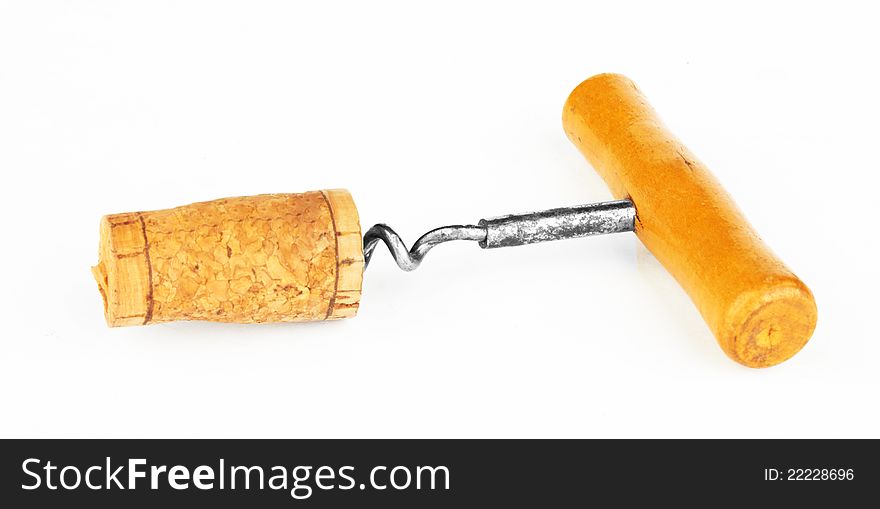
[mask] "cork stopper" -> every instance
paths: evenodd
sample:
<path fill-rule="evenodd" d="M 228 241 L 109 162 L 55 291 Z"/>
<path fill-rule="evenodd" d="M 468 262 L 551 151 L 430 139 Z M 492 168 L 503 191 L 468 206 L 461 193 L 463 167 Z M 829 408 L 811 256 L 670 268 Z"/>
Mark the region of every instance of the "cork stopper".
<path fill-rule="evenodd" d="M 349 193 L 344 190 L 328 190 L 298 194 L 273 194 L 222 199 L 158 211 L 115 214 L 102 217 L 100 229 L 99 262 L 92 270 L 103 299 L 108 326 L 140 325 L 178 320 L 202 320 L 245 323 L 308 321 L 353 317 L 358 309 L 364 263 L 361 234 L 357 210 Z"/>

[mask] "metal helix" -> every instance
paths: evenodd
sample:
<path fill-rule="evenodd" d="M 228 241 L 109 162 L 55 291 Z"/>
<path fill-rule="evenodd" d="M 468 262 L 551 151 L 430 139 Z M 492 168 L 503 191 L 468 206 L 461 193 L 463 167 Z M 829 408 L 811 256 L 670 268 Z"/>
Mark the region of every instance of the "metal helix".
<path fill-rule="evenodd" d="M 363 241 L 365 268 L 369 265 L 374 249 L 380 240 L 385 243 L 398 266 L 405 271 L 413 271 L 418 267 L 428 251 L 437 245 L 448 241 L 463 240 L 482 242 L 486 241 L 487 231 L 485 226 L 465 225 L 456 225 L 441 227 L 430 231 L 421 236 L 408 251 L 400 236 L 391 228 L 384 224 L 376 224 L 365 233 Z"/>

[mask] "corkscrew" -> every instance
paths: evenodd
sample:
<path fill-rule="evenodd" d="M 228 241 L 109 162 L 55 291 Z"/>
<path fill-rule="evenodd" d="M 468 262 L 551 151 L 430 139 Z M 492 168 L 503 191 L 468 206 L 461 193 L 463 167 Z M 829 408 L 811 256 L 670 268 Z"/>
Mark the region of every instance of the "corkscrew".
<path fill-rule="evenodd" d="M 636 209 L 629 199 L 607 202 L 570 207 L 556 208 L 544 211 L 509 215 L 480 220 L 477 225 L 454 225 L 437 228 L 428 232 L 418 239 L 409 250 L 396 232 L 385 224 L 377 224 L 368 230 L 363 239 L 364 267 L 368 266 L 374 250 L 380 240 L 385 243 L 398 266 L 405 271 L 412 271 L 418 267 L 429 250 L 441 243 L 458 240 L 477 241 L 481 248 L 499 248 L 595 235 L 634 231 Z"/>
<path fill-rule="evenodd" d="M 384 243 L 400 269 L 414 271 L 433 247 L 451 241 L 473 241 L 483 248 L 498 248 L 611 233 L 634 232 L 691 297 L 724 352 L 739 363 L 754 367 L 772 366 L 789 358 L 807 344 L 817 319 L 816 303 L 808 287 L 769 250 L 707 168 L 665 128 L 634 83 L 621 75 L 603 74 L 584 81 L 570 94 L 563 109 L 563 126 L 568 137 L 607 182 L 615 201 L 481 219 L 476 224 L 443 226 L 423 234 L 409 249 L 392 227 L 379 223 L 362 235 L 359 215 L 349 192 L 339 189 L 293 194 L 276 194 L 222 199 L 165 210 L 114 214 L 102 217 L 99 262 L 92 270 L 103 299 L 106 322 L 111 326 L 139 325 L 178 320 L 204 320 L 250 323 L 338 319 L 356 316 L 360 306 L 363 276 L 380 242 Z"/>

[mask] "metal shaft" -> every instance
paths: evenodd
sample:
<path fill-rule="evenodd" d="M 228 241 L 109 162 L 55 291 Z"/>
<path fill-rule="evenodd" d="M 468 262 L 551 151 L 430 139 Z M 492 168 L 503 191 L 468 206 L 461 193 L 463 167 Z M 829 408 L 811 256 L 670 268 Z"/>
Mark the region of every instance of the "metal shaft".
<path fill-rule="evenodd" d="M 406 271 L 415 270 L 429 250 L 440 243 L 456 240 L 468 240 L 478 242 L 481 248 L 492 248 L 514 246 L 595 235 L 634 231 L 636 212 L 633 204 L 629 199 L 577 206 L 558 208 L 537 212 L 509 215 L 480 220 L 478 225 L 457 225 L 438 228 L 430 231 L 417 240 L 409 251 L 396 231 L 384 224 L 378 224 L 369 229 L 364 237 L 365 269 L 369 264 L 374 249 L 380 240 L 385 243 L 399 267 Z"/>
<path fill-rule="evenodd" d="M 561 208 L 529 213 L 509 215 L 480 220 L 478 225 L 486 228 L 486 238 L 479 243 L 482 248 L 492 248 L 514 246 L 595 235 L 633 231 L 635 218 L 635 208 L 630 200 L 623 200 Z"/>

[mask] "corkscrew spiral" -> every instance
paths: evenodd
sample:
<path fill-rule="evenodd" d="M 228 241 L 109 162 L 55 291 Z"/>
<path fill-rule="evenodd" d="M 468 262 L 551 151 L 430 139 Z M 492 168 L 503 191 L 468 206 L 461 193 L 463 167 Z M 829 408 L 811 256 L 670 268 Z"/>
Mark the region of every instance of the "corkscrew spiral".
<path fill-rule="evenodd" d="M 380 240 L 385 243 L 398 266 L 405 271 L 413 271 L 418 267 L 429 250 L 441 243 L 457 240 L 465 240 L 481 242 L 486 241 L 487 231 L 486 226 L 464 225 L 454 225 L 437 228 L 424 234 L 408 249 L 399 235 L 389 226 L 380 223 L 375 225 L 368 230 L 364 236 L 363 245 L 365 268 L 369 265 L 373 252 Z"/>

